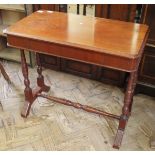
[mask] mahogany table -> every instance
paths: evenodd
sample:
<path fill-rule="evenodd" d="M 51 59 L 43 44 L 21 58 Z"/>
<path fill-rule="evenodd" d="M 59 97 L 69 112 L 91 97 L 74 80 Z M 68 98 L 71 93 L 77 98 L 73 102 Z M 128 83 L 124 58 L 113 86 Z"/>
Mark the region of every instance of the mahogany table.
<path fill-rule="evenodd" d="M 22 72 L 24 77 L 25 91 L 24 89 L 25 97 L 25 101 L 23 109 L 21 113 L 22 117 L 27 117 L 29 113 L 32 104 L 37 97 L 42 97 L 70 106 L 90 112 L 109 117 L 119 120 L 119 125 L 113 147 L 118 148 L 120 147 L 126 125 L 131 112 L 132 103 L 134 90 L 136 85 L 137 73 L 138 68 L 146 41 L 148 34 L 148 26 L 140 24 L 125 22 L 114 20 L 77 15 L 43 10 L 39 10 L 16 23 L 6 30 L 8 44 L 9 46 L 19 48 L 21 52 L 21 58 Z M 79 61 L 93 64 L 127 72 L 129 73 L 128 83 L 124 99 L 124 105 L 122 109 L 122 113 L 119 116 L 105 112 L 95 108 L 77 103 L 64 99 L 42 94 L 42 92 L 48 92 L 50 88 L 45 85 L 42 73 L 42 69 L 38 53 L 42 53 Z M 30 82 L 28 76 L 28 69 L 25 57 L 24 50 L 36 51 L 37 70 L 38 74 L 37 82 L 37 86 L 33 91 L 30 87 Z"/>

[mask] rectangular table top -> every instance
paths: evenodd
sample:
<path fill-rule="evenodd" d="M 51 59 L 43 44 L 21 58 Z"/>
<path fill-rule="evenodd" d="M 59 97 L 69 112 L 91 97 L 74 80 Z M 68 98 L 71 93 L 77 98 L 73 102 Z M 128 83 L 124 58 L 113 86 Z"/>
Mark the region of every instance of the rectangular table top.
<path fill-rule="evenodd" d="M 123 57 L 132 58 L 137 58 L 140 54 L 142 45 L 148 31 L 148 26 L 141 24 L 126 22 L 95 17 L 85 16 L 66 13 L 57 12 L 45 10 L 40 10 L 24 18 L 10 27 L 6 30 L 6 34 L 16 36 L 27 38 L 54 43 L 86 49 L 102 53 L 106 53 Z"/>

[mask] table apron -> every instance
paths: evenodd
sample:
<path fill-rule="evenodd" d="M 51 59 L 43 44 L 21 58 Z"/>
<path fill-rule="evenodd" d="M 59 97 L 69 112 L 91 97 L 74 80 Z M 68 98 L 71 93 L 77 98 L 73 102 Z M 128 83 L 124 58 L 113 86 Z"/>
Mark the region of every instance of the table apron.
<path fill-rule="evenodd" d="M 8 41 L 7 39 L 8 45 L 8 46 L 15 47 L 20 49 L 24 49 L 36 52 L 59 57 L 83 62 L 105 67 L 114 69 L 128 72 L 132 72 L 136 70 L 138 66 L 137 61 L 138 58 L 130 58 L 114 55 L 94 51 L 80 48 L 69 46 L 61 44 L 54 43 L 38 40 L 27 38 L 17 36 L 9 35 L 8 36 Z"/>

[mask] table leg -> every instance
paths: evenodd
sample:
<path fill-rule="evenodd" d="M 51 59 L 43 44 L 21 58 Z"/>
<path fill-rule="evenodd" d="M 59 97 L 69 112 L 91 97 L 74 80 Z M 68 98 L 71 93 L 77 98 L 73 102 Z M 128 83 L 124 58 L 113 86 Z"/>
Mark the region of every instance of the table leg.
<path fill-rule="evenodd" d="M 136 85 L 137 73 L 138 72 L 131 72 L 130 74 L 128 83 L 126 92 L 125 93 L 124 101 L 124 105 L 122 109 L 122 113 L 121 117 L 119 121 L 119 125 L 115 139 L 113 147 L 119 149 L 119 148 L 121 144 L 124 132 L 128 119 L 130 115 L 132 105 L 134 90 Z"/>
<path fill-rule="evenodd" d="M 45 86 L 44 79 L 44 78 L 42 74 L 42 68 L 39 55 L 40 54 L 36 53 L 36 57 L 37 67 L 38 76 L 37 81 L 37 85 L 42 88 L 42 89 L 44 92 L 48 92 L 50 89 L 50 87 L 46 85 Z"/>
<path fill-rule="evenodd" d="M 50 87 L 46 86 L 44 82 L 44 78 L 42 74 L 42 69 L 40 61 L 39 56 L 40 55 L 36 54 L 37 66 L 38 64 L 37 70 L 38 74 L 37 83 L 38 87 L 36 87 L 36 88 L 32 90 L 30 87 L 30 82 L 28 76 L 28 67 L 26 61 L 24 50 L 21 49 L 20 52 L 21 50 L 21 59 L 22 71 L 24 78 L 25 89 L 24 91 L 25 97 L 25 101 L 24 106 L 22 110 L 21 115 L 23 117 L 27 117 L 29 114 L 30 109 L 32 104 L 37 97 L 37 95 L 41 93 L 42 91 L 46 92 L 49 91 Z"/>
<path fill-rule="evenodd" d="M 11 83 L 11 81 L 3 66 L 0 62 L 0 70 L 5 80 L 9 83 Z"/>
<path fill-rule="evenodd" d="M 132 101 L 130 102 L 129 109 L 129 114 L 131 115 L 132 108 L 133 102 L 133 98 L 136 85 L 137 79 L 137 72 L 133 75 L 135 76 L 134 79 L 132 91 L 133 91 L 132 94 Z"/>
<path fill-rule="evenodd" d="M 21 54 L 21 59 L 22 71 L 24 78 L 24 82 L 25 88 L 24 92 L 25 96 L 25 101 L 23 109 L 21 114 L 23 117 L 27 117 L 29 113 L 31 107 L 32 101 L 33 103 L 33 98 L 32 89 L 30 87 L 30 82 L 28 76 L 28 67 L 26 61 L 24 50 L 20 50 Z"/>

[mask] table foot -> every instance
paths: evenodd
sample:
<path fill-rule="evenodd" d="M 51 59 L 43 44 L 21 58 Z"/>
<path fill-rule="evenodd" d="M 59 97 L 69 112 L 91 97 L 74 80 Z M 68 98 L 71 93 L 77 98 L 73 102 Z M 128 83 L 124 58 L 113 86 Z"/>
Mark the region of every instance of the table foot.
<path fill-rule="evenodd" d="M 113 148 L 118 149 L 120 148 L 122 141 L 124 133 L 124 130 L 118 129 L 117 132 L 116 136 L 114 141 Z"/>
<path fill-rule="evenodd" d="M 43 86 L 42 87 L 42 91 L 45 92 L 49 92 L 50 88 L 49 86 L 45 85 Z"/>
<path fill-rule="evenodd" d="M 25 101 L 21 114 L 22 117 L 27 117 L 29 114 L 29 112 L 31 108 L 31 106 L 35 100 L 38 96 L 38 94 L 39 94 L 44 91 L 44 92 L 48 92 L 50 88 L 49 86 L 44 85 L 44 87 L 38 87 L 34 88 L 30 94 L 32 95 L 29 95 Z"/>
<path fill-rule="evenodd" d="M 21 114 L 22 117 L 26 118 L 29 114 L 31 107 L 32 104 L 30 102 L 26 101 L 25 101 Z"/>
<path fill-rule="evenodd" d="M 114 142 L 113 147 L 117 149 L 119 149 L 119 148 L 121 145 L 122 140 L 126 125 L 130 115 L 131 115 L 131 112 L 133 100 L 134 89 L 136 84 L 137 72 L 131 72 L 129 76 L 128 84 L 127 87 L 124 98 L 124 104 L 122 109 L 122 113 L 121 117 L 119 121 L 119 125 L 116 136 Z"/>

